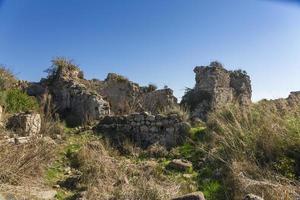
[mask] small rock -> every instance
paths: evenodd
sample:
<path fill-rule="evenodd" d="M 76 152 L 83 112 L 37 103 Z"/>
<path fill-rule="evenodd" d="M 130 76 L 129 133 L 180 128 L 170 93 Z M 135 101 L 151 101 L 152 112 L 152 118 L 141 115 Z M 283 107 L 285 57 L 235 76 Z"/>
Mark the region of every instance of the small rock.
<path fill-rule="evenodd" d="M 17 200 L 16 196 L 12 194 L 0 194 L 0 200 Z"/>
<path fill-rule="evenodd" d="M 183 177 L 189 179 L 193 177 L 193 175 L 191 174 L 183 174 Z"/>
<path fill-rule="evenodd" d="M 70 167 L 66 167 L 64 170 L 64 171 L 66 175 L 70 175 L 72 172 Z"/>
<path fill-rule="evenodd" d="M 42 191 L 37 193 L 36 195 L 38 199 L 45 200 L 50 200 L 55 199 L 55 197 L 57 194 L 58 193 L 54 190 L 50 190 L 46 191 Z"/>
<path fill-rule="evenodd" d="M 55 189 L 59 189 L 60 187 L 60 185 L 56 184 L 58 185 L 53 185 L 54 190 Z"/>
<path fill-rule="evenodd" d="M 194 192 L 196 193 L 192 193 L 184 195 L 180 197 L 174 198 L 171 200 L 205 200 L 205 198 L 202 192 Z"/>
<path fill-rule="evenodd" d="M 29 137 L 16 137 L 18 138 L 14 138 L 15 142 L 15 144 L 24 144 L 29 142 Z"/>
<path fill-rule="evenodd" d="M 177 170 L 180 171 L 186 171 L 192 168 L 192 163 L 188 161 L 181 159 L 175 159 L 173 160 L 169 163 L 167 167 L 171 169 Z"/>
<path fill-rule="evenodd" d="M 265 200 L 263 198 L 253 194 L 247 194 L 244 199 L 245 200 Z"/>
<path fill-rule="evenodd" d="M 83 191 L 75 195 L 75 200 L 87 200 L 86 195 L 87 197 L 86 192 L 87 191 Z"/>
<path fill-rule="evenodd" d="M 46 136 L 42 138 L 43 142 L 44 142 L 49 145 L 54 146 L 56 145 L 56 142 L 51 138 L 47 136 Z"/>
<path fill-rule="evenodd" d="M 11 138 L 7 139 L 7 142 L 10 143 L 15 144 L 15 138 Z"/>

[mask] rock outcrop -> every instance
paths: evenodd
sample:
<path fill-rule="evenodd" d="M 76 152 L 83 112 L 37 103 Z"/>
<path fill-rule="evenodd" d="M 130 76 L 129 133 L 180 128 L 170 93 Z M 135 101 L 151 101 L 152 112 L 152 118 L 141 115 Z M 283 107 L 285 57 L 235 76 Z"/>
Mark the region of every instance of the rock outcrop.
<path fill-rule="evenodd" d="M 18 113 L 9 118 L 7 123 L 6 126 L 9 129 L 14 131 L 20 136 L 33 136 L 39 134 L 41 129 L 41 118 L 40 114 L 32 113 Z"/>
<path fill-rule="evenodd" d="M 182 99 L 181 105 L 182 104 L 189 108 L 192 114 L 192 117 L 197 117 L 203 120 L 206 120 L 207 114 L 212 111 L 217 109 L 229 103 L 237 103 L 242 106 L 246 106 L 251 104 L 251 97 L 252 93 L 250 77 L 245 72 L 240 70 L 234 71 L 229 71 L 224 68 L 220 63 L 216 62 L 212 62 L 209 66 L 203 66 L 197 67 L 193 70 L 196 74 L 196 84 L 194 88 L 186 92 Z"/>
<path fill-rule="evenodd" d="M 116 136 L 116 134 L 120 134 L 125 135 L 125 137 L 132 140 L 139 146 L 145 148 L 156 143 L 169 148 L 182 143 L 187 134 L 191 126 L 187 123 L 182 121 L 179 116 L 175 114 L 167 116 L 161 115 L 152 115 L 145 112 L 143 113 L 137 113 L 129 115 L 121 116 L 107 116 L 96 126 L 96 131 L 103 133 L 107 133 L 111 136 Z"/>

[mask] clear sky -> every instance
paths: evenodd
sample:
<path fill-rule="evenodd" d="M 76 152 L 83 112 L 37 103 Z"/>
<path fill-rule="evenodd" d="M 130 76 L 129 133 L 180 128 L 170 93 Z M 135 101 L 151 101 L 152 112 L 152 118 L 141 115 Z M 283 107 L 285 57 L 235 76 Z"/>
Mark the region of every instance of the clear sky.
<path fill-rule="evenodd" d="M 206 65 L 215 59 L 221 62 L 229 69 L 244 69 L 251 75 L 253 86 L 253 99 L 286 97 L 290 91 L 300 90 L 300 3 L 283 1 L 257 0 L 86 0 L 0 0 L 0 63 L 9 67 L 21 79 L 36 81 L 47 74 L 42 71 L 51 65 L 50 60 L 56 56 L 65 56 L 73 59 L 85 72 L 87 78 L 95 78 L 104 79 L 109 72 L 115 72 L 124 75 L 130 79 L 143 85 L 154 83 L 160 87 L 167 85 L 173 89 L 176 96 L 181 97 L 185 87 L 193 87 L 195 82 L 193 68 L 198 65 Z"/>

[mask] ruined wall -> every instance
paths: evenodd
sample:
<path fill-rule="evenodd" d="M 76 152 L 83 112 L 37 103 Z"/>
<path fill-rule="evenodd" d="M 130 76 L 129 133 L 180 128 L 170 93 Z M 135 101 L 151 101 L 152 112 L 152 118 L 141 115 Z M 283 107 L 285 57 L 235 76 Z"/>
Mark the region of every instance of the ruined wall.
<path fill-rule="evenodd" d="M 124 134 L 127 138 L 132 140 L 138 145 L 144 148 L 155 143 L 158 143 L 168 148 L 172 147 L 182 142 L 186 135 L 190 127 L 188 123 L 182 121 L 179 116 L 175 114 L 167 116 L 161 115 L 152 115 L 145 112 L 143 113 L 137 113 L 129 115 L 121 116 L 107 116 L 102 120 L 101 120 L 96 128 L 97 131 L 103 133 L 108 133 L 108 135 L 112 136 L 120 134 Z"/>
<path fill-rule="evenodd" d="M 171 88 L 165 88 L 167 89 L 154 90 L 156 91 L 149 92 L 144 94 L 141 101 L 142 106 L 145 111 L 148 111 L 154 114 L 156 114 L 158 113 L 174 106 L 177 105 L 177 99 L 173 94 L 173 90 L 169 89 Z"/>
<path fill-rule="evenodd" d="M 111 106 L 111 109 L 112 113 L 117 114 L 126 114 L 131 113 L 137 111 L 141 109 L 140 98 L 142 94 L 142 92 L 138 84 L 134 83 L 130 81 L 126 78 L 120 75 L 115 74 L 113 73 L 109 73 L 107 77 L 102 83 L 102 84 L 99 89 L 99 93 L 103 95 L 107 100 Z"/>
<path fill-rule="evenodd" d="M 94 120 L 97 120 L 104 116 L 109 114 L 109 104 L 103 99 L 101 95 L 89 89 L 84 83 L 86 81 L 83 77 L 83 73 L 78 70 L 72 70 L 68 74 L 64 69 L 63 73 L 59 74 L 53 80 L 49 85 L 49 90 L 52 96 L 52 100 L 58 110 L 58 112 L 71 121 L 74 125 L 79 124 L 86 122 L 90 122 Z"/>
<path fill-rule="evenodd" d="M 188 107 L 192 113 L 192 117 L 198 117 L 204 120 L 206 120 L 207 115 L 209 112 L 219 108 L 229 103 L 238 103 L 242 106 L 248 106 L 251 102 L 251 96 L 252 94 L 250 77 L 246 73 L 242 71 L 229 71 L 224 68 L 220 63 L 216 62 L 212 62 L 209 66 L 204 66 L 196 67 L 194 71 L 196 75 L 196 84 L 194 88 L 189 91 L 183 96 L 181 104 L 182 104 Z"/>
<path fill-rule="evenodd" d="M 288 98 L 283 98 L 272 100 L 264 100 L 260 101 L 260 103 L 262 106 L 263 104 L 265 109 L 269 109 L 273 112 L 279 112 L 283 114 L 291 114 L 295 112 L 299 112 L 300 108 L 300 91 L 296 91 L 298 92 L 291 92 Z"/>
<path fill-rule="evenodd" d="M 66 119 L 67 123 L 73 126 L 88 122 L 91 122 L 95 120 L 99 120 L 101 117 L 110 114 L 109 103 L 102 98 L 102 96 L 95 91 L 89 88 L 89 82 L 86 80 L 84 78 L 83 72 L 78 68 L 74 66 L 65 66 L 59 68 L 46 78 L 48 79 L 43 79 L 38 83 L 29 83 L 26 89 L 25 89 L 29 95 L 37 97 L 40 103 L 50 105 L 52 109 L 60 114 L 62 118 Z"/>
<path fill-rule="evenodd" d="M 104 81 L 100 82 L 98 80 L 98 91 L 110 104 L 112 113 L 117 115 L 128 114 L 136 112 L 148 111 L 154 114 L 158 113 L 163 110 L 178 103 L 176 97 L 175 98 L 171 89 L 154 90 L 149 87 L 142 87 L 135 83 L 122 76 L 113 73 L 109 73 L 107 77 Z"/>
<path fill-rule="evenodd" d="M 63 61 L 64 66 L 54 70 L 50 70 L 50 75 L 46 78 L 37 83 L 29 83 L 23 84 L 23 88 L 29 95 L 37 97 L 41 105 L 43 105 L 45 111 L 48 110 L 50 105 L 56 111 L 65 119 L 73 123 L 72 125 L 78 125 L 83 123 L 101 119 L 102 117 L 110 114 L 117 115 L 121 115 L 146 111 L 157 114 L 162 110 L 177 104 L 177 99 L 175 98 L 171 89 L 156 90 L 151 87 L 142 87 L 135 83 L 120 75 L 112 73 L 109 73 L 106 79 L 102 81 L 96 79 L 88 80 L 84 79 L 84 74 L 78 67 L 73 65 L 66 61 Z"/>

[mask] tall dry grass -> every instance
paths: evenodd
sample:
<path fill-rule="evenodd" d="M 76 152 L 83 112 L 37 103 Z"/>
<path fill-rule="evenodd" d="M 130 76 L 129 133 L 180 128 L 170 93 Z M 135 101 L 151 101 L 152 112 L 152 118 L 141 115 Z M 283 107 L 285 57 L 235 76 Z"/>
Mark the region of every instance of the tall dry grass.
<path fill-rule="evenodd" d="M 54 156 L 54 150 L 53 146 L 46 141 L 41 139 L 34 139 L 26 144 L 21 144 L 17 145 L 11 144 L 1 144 L 0 149 L 0 184 L 18 185 L 31 184 L 29 183 L 39 182 L 44 170 L 49 163 L 53 160 Z"/>
<path fill-rule="evenodd" d="M 166 178 L 160 170 L 156 162 L 146 161 L 148 162 L 135 162 L 132 160 L 119 157 L 116 155 L 112 155 L 112 150 L 108 151 L 106 146 L 99 142 L 91 142 L 84 146 L 78 154 L 79 170 L 83 173 L 81 183 L 87 186 L 87 199 L 115 199 L 122 200 L 129 199 L 134 200 L 145 199 L 143 200 L 167 199 L 179 193 L 180 189 L 180 186 Z"/>
<path fill-rule="evenodd" d="M 212 158 L 223 163 L 227 171 L 225 184 L 233 189 L 233 199 L 241 199 L 246 193 L 253 193 L 265 197 L 265 199 L 294 199 L 300 195 L 299 172 L 300 174 L 300 159 L 299 155 L 300 149 L 300 109 L 290 114 L 285 114 L 273 109 L 264 103 L 258 103 L 248 109 L 244 109 L 231 105 L 210 115 L 207 124 L 208 128 L 208 132 L 211 136 L 210 144 L 206 146 L 206 150 Z"/>

